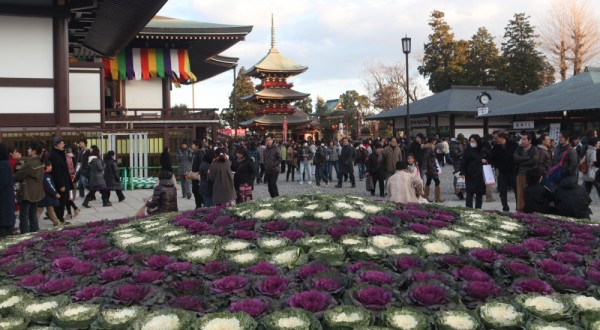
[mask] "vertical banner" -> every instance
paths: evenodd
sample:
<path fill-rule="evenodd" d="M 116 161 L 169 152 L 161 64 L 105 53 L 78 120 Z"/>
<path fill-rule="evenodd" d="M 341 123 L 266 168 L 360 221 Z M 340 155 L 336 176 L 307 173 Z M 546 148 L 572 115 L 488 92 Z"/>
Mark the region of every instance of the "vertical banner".
<path fill-rule="evenodd" d="M 339 126 L 339 130 L 338 134 L 342 137 L 344 136 L 344 128 L 343 121 L 340 119 L 338 126 Z"/>
<path fill-rule="evenodd" d="M 282 136 L 282 140 L 283 142 L 287 142 L 287 138 L 288 124 L 287 118 L 285 115 L 283 121 Z"/>

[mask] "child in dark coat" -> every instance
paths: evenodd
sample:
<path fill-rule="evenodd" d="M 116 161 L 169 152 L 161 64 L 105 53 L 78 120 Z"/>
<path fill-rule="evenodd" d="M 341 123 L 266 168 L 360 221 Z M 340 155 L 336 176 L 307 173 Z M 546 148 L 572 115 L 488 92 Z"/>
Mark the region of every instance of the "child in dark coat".
<path fill-rule="evenodd" d="M 555 214 L 556 210 L 549 204 L 554 200 L 552 193 L 548 188 L 541 184 L 543 177 L 538 167 L 527 170 L 526 175 L 526 185 L 524 192 L 525 205 L 523 211 L 526 213 L 534 213 L 534 212 L 546 214 Z"/>
<path fill-rule="evenodd" d="M 50 161 L 45 161 L 44 164 L 43 184 L 43 188 L 45 193 L 45 197 L 41 201 L 37 203 L 37 216 L 40 220 L 45 207 L 48 218 L 52 221 L 54 226 L 59 226 L 60 222 L 57 217 L 54 208 L 59 206 L 59 201 L 60 195 L 56 189 L 51 175 L 52 169 L 52 165 Z"/>

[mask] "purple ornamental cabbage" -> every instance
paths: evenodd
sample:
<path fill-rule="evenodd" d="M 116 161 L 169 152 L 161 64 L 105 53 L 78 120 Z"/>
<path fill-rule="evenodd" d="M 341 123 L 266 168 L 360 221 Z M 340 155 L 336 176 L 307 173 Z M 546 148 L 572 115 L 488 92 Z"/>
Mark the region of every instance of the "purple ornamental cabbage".
<path fill-rule="evenodd" d="M 172 286 L 177 292 L 182 293 L 186 293 L 195 292 L 201 289 L 202 287 L 202 281 L 201 281 L 197 279 L 186 279 L 180 281 L 174 282 L 171 284 Z"/>
<path fill-rule="evenodd" d="M 588 282 L 584 279 L 579 277 L 573 276 L 559 275 L 554 276 L 554 281 L 556 282 L 555 287 L 562 291 L 577 292 L 581 292 L 586 290 L 588 286 Z"/>
<path fill-rule="evenodd" d="M 327 295 L 318 291 L 312 290 L 310 291 L 306 291 L 300 292 L 294 295 L 288 299 L 288 305 L 293 308 L 298 308 L 303 309 L 310 312 L 315 313 L 323 311 L 328 307 L 332 299 Z"/>
<path fill-rule="evenodd" d="M 396 263 L 395 264 L 397 269 L 402 272 L 407 270 L 416 268 L 421 267 L 421 262 L 419 258 L 408 256 L 404 256 L 406 257 L 400 257 L 396 259 Z"/>
<path fill-rule="evenodd" d="M 141 284 L 145 284 L 154 283 L 163 279 L 164 275 L 163 272 L 159 271 L 146 270 L 142 270 L 134 274 L 132 278 L 133 278 L 134 282 Z"/>
<path fill-rule="evenodd" d="M 248 284 L 248 280 L 241 276 L 234 275 L 230 275 L 218 280 L 213 281 L 212 286 L 213 290 L 218 293 L 239 293 L 245 290 L 245 289 Z"/>
<path fill-rule="evenodd" d="M 535 275 L 535 270 L 531 267 L 525 264 L 518 262 L 514 261 L 510 261 L 510 262 L 505 263 L 505 269 L 513 276 L 518 277 L 522 277 Z"/>
<path fill-rule="evenodd" d="M 191 269 L 192 265 L 190 262 L 175 262 L 168 264 L 165 268 L 165 270 L 174 273 L 183 273 L 187 272 Z"/>
<path fill-rule="evenodd" d="M 446 302 L 446 295 L 445 291 L 442 287 L 434 285 L 423 285 L 415 288 L 409 292 L 409 297 L 417 304 L 423 306 L 429 306 L 438 305 L 442 304 Z"/>
<path fill-rule="evenodd" d="M 285 221 L 279 220 L 273 220 L 262 224 L 261 227 L 264 230 L 270 232 L 281 232 L 287 229 L 289 225 L 289 223 Z"/>
<path fill-rule="evenodd" d="M 41 274 L 36 274 L 34 275 L 29 275 L 22 277 L 18 285 L 22 287 L 30 288 L 38 286 L 48 281 L 48 279 L 45 275 Z"/>
<path fill-rule="evenodd" d="M 192 219 L 184 218 L 182 219 L 176 219 L 178 220 L 173 219 L 173 223 L 177 226 L 180 226 L 185 228 L 188 229 L 189 227 L 190 226 L 199 221 Z"/>
<path fill-rule="evenodd" d="M 273 265 L 267 262 L 262 261 L 264 262 L 259 262 L 259 263 L 252 266 L 246 268 L 247 271 L 253 274 L 257 275 L 261 275 L 270 276 L 276 275 L 280 272 L 279 271 L 276 266 Z"/>
<path fill-rule="evenodd" d="M 73 257 L 66 257 L 62 258 L 59 258 L 54 260 L 51 265 L 52 271 L 59 273 L 66 273 L 70 271 L 74 266 L 80 262 L 79 258 Z"/>
<path fill-rule="evenodd" d="M 450 225 L 450 223 L 440 220 L 432 219 L 427 222 L 430 226 L 438 228 L 444 228 Z"/>
<path fill-rule="evenodd" d="M 119 266 L 121 267 L 109 268 L 105 269 L 101 271 L 99 275 L 100 279 L 106 282 L 110 282 L 119 280 L 131 272 L 130 268 L 126 266 Z"/>
<path fill-rule="evenodd" d="M 261 294 L 270 297 L 275 298 L 279 298 L 280 295 L 287 290 L 290 281 L 287 277 L 272 276 L 264 279 L 257 285 L 256 290 Z"/>
<path fill-rule="evenodd" d="M 532 252 L 537 253 L 543 252 L 546 248 L 548 248 L 550 244 L 546 241 L 534 238 L 530 238 L 521 243 L 521 247 L 522 246 Z"/>
<path fill-rule="evenodd" d="M 525 280 L 520 280 L 514 283 L 514 290 L 518 293 L 537 293 L 545 295 L 552 293 L 552 289 L 550 285 L 542 280 L 536 279 L 523 279 Z"/>
<path fill-rule="evenodd" d="M 81 241 L 79 244 L 79 246 L 82 251 L 93 250 L 100 250 L 105 248 L 109 245 L 102 239 L 95 238 L 92 238 Z"/>
<path fill-rule="evenodd" d="M 212 224 L 217 218 L 221 216 L 220 210 L 214 209 L 213 208 L 212 212 L 206 214 L 201 220 L 207 223 Z"/>
<path fill-rule="evenodd" d="M 114 294 L 114 298 L 124 303 L 129 304 L 135 304 L 139 303 L 144 300 L 144 298 L 152 291 L 147 286 L 134 284 L 125 284 L 115 289 Z"/>
<path fill-rule="evenodd" d="M 167 265 L 171 262 L 171 258 L 169 256 L 163 255 L 153 255 L 155 256 L 151 256 L 146 259 L 145 263 L 147 267 L 153 270 L 161 270 Z"/>
<path fill-rule="evenodd" d="M 329 226 L 326 230 L 328 234 L 332 236 L 336 240 L 345 235 L 349 234 L 353 232 L 352 228 L 345 226 L 339 225 L 335 225 L 333 226 Z"/>
<path fill-rule="evenodd" d="M 88 251 L 84 251 L 84 257 L 89 260 L 92 259 L 96 259 L 102 256 L 106 253 L 106 250 L 86 250 Z"/>
<path fill-rule="evenodd" d="M 289 229 L 279 234 L 278 237 L 287 238 L 294 242 L 299 239 L 303 238 L 305 235 L 303 231 L 302 230 L 294 229 Z"/>
<path fill-rule="evenodd" d="M 436 281 L 440 282 L 444 282 L 444 278 L 442 275 L 434 273 L 422 272 L 418 272 L 420 273 L 414 273 L 411 277 L 412 281 L 417 282 Z"/>
<path fill-rule="evenodd" d="M 94 272 L 95 272 L 96 268 L 95 264 L 91 262 L 83 261 L 81 261 L 77 263 L 70 269 L 69 273 L 72 275 L 76 275 L 85 276 L 89 275 Z"/>
<path fill-rule="evenodd" d="M 406 222 L 411 222 L 414 220 L 414 216 L 410 213 L 406 211 L 398 210 L 392 210 L 390 214 Z"/>
<path fill-rule="evenodd" d="M 484 301 L 490 297 L 494 296 L 498 294 L 502 291 L 500 287 L 497 286 L 494 282 L 490 281 L 470 281 L 465 285 L 464 290 L 470 297 L 476 300 Z"/>
<path fill-rule="evenodd" d="M 447 222 L 454 222 L 455 220 L 455 216 L 451 214 L 442 212 L 443 211 L 439 211 L 435 213 L 434 213 L 432 217 L 434 219 L 435 219 Z"/>
<path fill-rule="evenodd" d="M 116 262 L 127 260 L 128 256 L 129 257 L 127 253 L 121 250 L 119 250 L 114 249 L 108 251 L 102 256 L 100 257 L 99 261 L 103 263 Z"/>
<path fill-rule="evenodd" d="M 500 255 L 493 250 L 489 249 L 471 249 L 468 254 L 473 257 L 484 263 L 492 264 L 497 260 L 501 258 L 501 255 Z"/>
<path fill-rule="evenodd" d="M 591 279 L 593 283 L 600 284 L 600 272 L 595 270 L 591 270 L 591 269 L 585 272 L 587 278 Z"/>
<path fill-rule="evenodd" d="M 72 298 L 73 301 L 76 302 L 87 301 L 97 297 L 99 297 L 103 295 L 105 288 L 97 285 L 91 285 L 78 290 Z"/>
<path fill-rule="evenodd" d="M 414 216 L 418 218 L 425 219 L 429 218 L 428 217 L 428 215 L 427 211 L 416 209 L 412 209 L 407 211 Z"/>
<path fill-rule="evenodd" d="M 234 227 L 237 229 L 249 230 L 253 230 L 254 229 L 257 222 L 258 221 L 254 220 L 248 219 L 250 220 L 244 220 L 234 223 Z"/>
<path fill-rule="evenodd" d="M 372 267 L 377 267 L 378 265 L 377 263 L 369 261 L 360 261 L 351 264 L 347 264 L 346 267 L 347 272 L 351 273 L 355 273 L 361 269 L 363 268 Z"/>
<path fill-rule="evenodd" d="M 9 256 L 1 258 L 0 261 L 0 267 L 4 266 L 12 262 L 18 258 L 18 255 L 9 255 Z"/>
<path fill-rule="evenodd" d="M 464 266 L 456 272 L 456 275 L 461 278 L 468 281 L 493 281 L 492 277 L 486 273 L 482 271 L 477 268 L 470 266 Z"/>
<path fill-rule="evenodd" d="M 204 234 L 208 235 L 212 235 L 224 237 L 228 235 L 228 231 L 223 227 L 220 227 L 216 228 L 210 229 L 204 232 Z"/>
<path fill-rule="evenodd" d="M 392 295 L 389 291 L 379 287 L 368 287 L 355 292 L 355 299 L 365 307 L 365 308 L 373 310 L 381 310 L 385 309 L 392 299 Z"/>
<path fill-rule="evenodd" d="M 37 288 L 39 292 L 46 294 L 54 295 L 66 292 L 70 290 L 75 286 L 75 282 L 72 278 L 68 277 L 69 278 L 62 278 L 49 281 L 39 285 Z"/>
<path fill-rule="evenodd" d="M 324 225 L 320 222 L 314 221 L 307 220 L 309 221 L 298 222 L 298 227 L 303 230 L 310 235 L 314 235 L 320 231 Z"/>
<path fill-rule="evenodd" d="M 385 272 L 374 270 L 366 270 L 361 272 L 358 277 L 361 282 L 365 282 L 375 284 L 392 284 L 394 281 L 394 277 L 390 274 Z"/>
<path fill-rule="evenodd" d="M 454 255 L 445 255 L 447 256 L 443 256 L 438 259 L 438 262 L 446 266 L 451 267 L 456 266 L 460 266 L 465 264 L 465 261 L 463 257 Z"/>
<path fill-rule="evenodd" d="M 225 227 L 235 223 L 236 222 L 236 218 L 229 216 L 221 216 L 215 220 L 213 224 L 218 227 Z"/>
<path fill-rule="evenodd" d="M 372 224 L 379 226 L 390 227 L 394 227 L 395 224 L 393 220 L 388 217 L 380 215 L 376 216 L 373 216 L 369 219 Z"/>
<path fill-rule="evenodd" d="M 260 234 L 252 230 L 248 230 L 241 229 L 237 230 L 236 230 L 232 233 L 231 238 L 238 239 L 247 240 L 249 241 L 254 240 L 260 237 Z"/>
<path fill-rule="evenodd" d="M 564 275 L 569 273 L 573 270 L 570 267 L 562 263 L 549 259 L 543 259 L 538 262 L 538 265 L 543 272 L 548 274 L 557 275 Z"/>
<path fill-rule="evenodd" d="M 322 278 L 315 278 L 311 280 L 311 287 L 316 290 L 328 292 L 334 292 L 342 288 L 343 287 L 343 283 L 331 278 L 324 277 Z"/>
<path fill-rule="evenodd" d="M 205 312 L 201 302 L 198 298 L 191 296 L 179 296 L 169 301 L 169 306 L 175 308 L 179 308 L 188 310 L 200 313 Z"/>
<path fill-rule="evenodd" d="M 300 279 L 306 279 L 314 275 L 330 270 L 331 269 L 327 266 L 322 264 L 308 264 L 301 267 L 298 272 L 297 275 Z"/>
<path fill-rule="evenodd" d="M 218 275 L 226 273 L 232 270 L 232 266 L 229 264 L 224 262 L 218 261 L 211 261 L 206 263 L 202 266 L 200 271 L 205 274 L 212 275 Z"/>
<path fill-rule="evenodd" d="M 385 235 L 395 235 L 395 232 L 393 228 L 391 228 L 380 226 L 369 226 L 368 229 L 368 233 L 370 236 Z"/>
<path fill-rule="evenodd" d="M 343 219 L 339 221 L 339 225 L 354 228 L 361 226 L 363 222 L 359 220 L 350 218 L 346 218 L 348 219 Z"/>
<path fill-rule="evenodd" d="M 554 230 L 552 227 L 541 225 L 535 225 L 532 230 L 534 236 L 543 237 L 549 237 L 553 235 L 554 234 Z"/>
<path fill-rule="evenodd" d="M 428 226 L 418 223 L 411 223 L 409 227 L 411 230 L 419 234 L 428 234 L 432 231 L 431 230 Z"/>
<path fill-rule="evenodd" d="M 571 252 L 557 252 L 551 255 L 560 262 L 567 264 L 570 264 L 575 265 L 580 264 L 583 260 L 583 258 L 579 255 L 575 253 Z"/>
<path fill-rule="evenodd" d="M 582 255 L 587 255 L 592 254 L 593 250 L 589 246 L 581 245 L 567 244 L 562 245 L 562 250 L 567 251 L 573 252 Z"/>
<path fill-rule="evenodd" d="M 17 276 L 21 276 L 30 274 L 30 273 L 38 267 L 35 263 L 23 263 L 25 264 L 20 264 L 14 267 L 9 273 L 10 275 Z"/>
<path fill-rule="evenodd" d="M 194 234 L 201 234 L 208 230 L 212 228 L 211 225 L 205 222 L 195 221 L 197 222 L 195 222 L 184 227 L 188 230 L 189 233 Z"/>
<path fill-rule="evenodd" d="M 507 256 L 512 257 L 524 259 L 528 259 L 528 249 L 527 249 L 523 246 L 519 244 L 515 244 L 517 245 L 505 245 L 500 248 L 500 252 Z"/>
<path fill-rule="evenodd" d="M 261 299 L 255 298 L 248 299 L 234 302 L 229 306 L 229 311 L 233 313 L 238 312 L 244 312 L 255 318 L 265 313 L 268 306 L 266 302 Z"/>

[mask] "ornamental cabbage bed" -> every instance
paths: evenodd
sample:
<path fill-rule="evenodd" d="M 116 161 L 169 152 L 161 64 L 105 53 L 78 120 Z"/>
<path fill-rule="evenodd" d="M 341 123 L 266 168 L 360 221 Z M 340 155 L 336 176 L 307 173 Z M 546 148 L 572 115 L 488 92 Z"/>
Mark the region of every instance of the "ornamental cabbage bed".
<path fill-rule="evenodd" d="M 245 203 L 228 209 L 215 208 L 143 218 L 93 222 L 83 226 L 14 237 L 0 241 L 0 329 L 309 329 L 547 329 L 600 329 L 600 250 L 598 244 L 599 225 L 568 219 L 519 214 L 510 216 L 435 205 L 397 205 L 349 196 L 316 194 Z"/>

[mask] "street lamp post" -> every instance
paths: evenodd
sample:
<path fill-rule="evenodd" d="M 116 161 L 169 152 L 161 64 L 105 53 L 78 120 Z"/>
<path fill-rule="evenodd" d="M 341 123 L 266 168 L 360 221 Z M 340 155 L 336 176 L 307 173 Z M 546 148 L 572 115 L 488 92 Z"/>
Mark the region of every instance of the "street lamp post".
<path fill-rule="evenodd" d="M 357 101 L 355 101 L 354 104 L 357 110 L 357 140 L 361 140 L 362 136 L 362 132 L 361 134 L 362 128 L 362 119 L 361 112 L 359 106 L 360 103 Z"/>
<path fill-rule="evenodd" d="M 411 51 L 411 38 L 405 36 L 402 40 L 402 48 L 405 55 L 406 61 L 406 94 L 407 100 L 406 107 L 407 111 L 405 128 L 407 132 L 408 142 L 410 144 L 411 134 L 410 110 L 410 103 L 409 92 L 410 94 L 409 85 L 409 74 L 408 55 Z"/>

